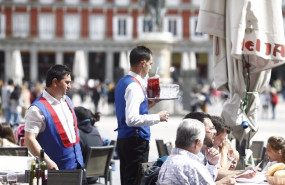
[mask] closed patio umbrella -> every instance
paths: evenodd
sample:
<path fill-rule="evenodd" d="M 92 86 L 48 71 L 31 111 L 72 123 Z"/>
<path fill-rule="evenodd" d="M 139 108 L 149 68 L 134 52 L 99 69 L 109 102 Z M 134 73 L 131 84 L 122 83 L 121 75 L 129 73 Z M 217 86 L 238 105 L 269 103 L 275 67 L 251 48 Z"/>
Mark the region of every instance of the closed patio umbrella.
<path fill-rule="evenodd" d="M 77 50 L 75 54 L 73 66 L 73 70 L 74 82 L 78 83 L 79 84 L 84 85 L 86 80 L 88 76 L 87 71 L 87 66 L 86 62 L 85 55 L 84 51 L 80 50 Z"/>
<path fill-rule="evenodd" d="M 120 68 L 124 70 L 124 75 L 126 75 L 126 74 L 129 70 L 130 68 L 127 55 L 126 52 L 122 51 L 121 53 L 120 51 L 119 66 Z"/>
<path fill-rule="evenodd" d="M 225 103 L 221 114 L 227 125 L 233 129 L 233 136 L 240 142 L 250 140 L 258 130 L 257 113 L 260 102 L 259 95 L 269 83 L 271 72 L 271 68 L 284 64 L 284 34 L 282 10 L 282 0 L 276 0 L 203 0 L 200 7 L 197 29 L 197 31 L 213 35 L 214 51 L 214 78 L 218 90 L 225 91 L 228 95 L 228 99 Z M 247 121 L 248 128 L 242 126 L 242 121 Z"/>
<path fill-rule="evenodd" d="M 22 81 L 24 76 L 23 64 L 22 63 L 21 54 L 19 50 L 14 50 L 12 54 L 12 59 L 11 63 L 10 72 L 8 75 L 8 78 L 13 79 L 14 83 L 14 84 L 18 85 L 22 85 Z"/>

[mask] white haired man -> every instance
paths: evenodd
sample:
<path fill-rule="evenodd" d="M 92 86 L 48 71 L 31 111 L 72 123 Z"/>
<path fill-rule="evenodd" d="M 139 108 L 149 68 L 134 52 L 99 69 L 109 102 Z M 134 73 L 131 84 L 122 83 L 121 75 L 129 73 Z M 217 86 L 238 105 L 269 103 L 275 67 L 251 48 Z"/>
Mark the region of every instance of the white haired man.
<path fill-rule="evenodd" d="M 209 172 L 203 161 L 198 155 L 202 148 L 205 137 L 205 127 L 203 123 L 195 119 L 184 119 L 178 127 L 176 136 L 175 147 L 168 158 L 161 167 L 158 178 L 158 183 L 161 185 L 170 185 L 168 184 L 177 185 L 185 184 L 190 185 L 198 184 L 209 185 L 213 185 L 217 184 L 219 185 L 226 184 L 230 185 L 235 183 L 235 179 L 231 177 L 227 177 L 219 181 L 215 182 L 212 176 Z"/>

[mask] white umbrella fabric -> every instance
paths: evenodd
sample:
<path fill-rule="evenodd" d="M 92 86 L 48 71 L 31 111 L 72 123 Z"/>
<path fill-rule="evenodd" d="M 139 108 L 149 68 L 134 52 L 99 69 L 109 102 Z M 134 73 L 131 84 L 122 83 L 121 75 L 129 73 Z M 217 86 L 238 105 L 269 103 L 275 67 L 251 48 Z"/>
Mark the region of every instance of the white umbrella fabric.
<path fill-rule="evenodd" d="M 9 74 L 8 73 L 9 78 L 13 79 L 15 85 L 22 85 L 22 81 L 24 76 L 23 64 L 22 63 L 21 54 L 19 50 L 14 50 L 12 54 L 11 68 L 9 69 L 11 70 Z"/>
<path fill-rule="evenodd" d="M 282 11 L 282 0 L 277 0 L 203 0 L 200 7 L 198 20 L 197 31 L 213 35 L 214 37 L 214 63 L 215 68 L 214 76 L 217 89 L 228 93 L 229 97 L 223 108 L 222 115 L 225 119 L 226 123 L 233 129 L 233 134 L 238 141 L 246 140 L 250 140 L 258 130 L 257 117 L 257 113 L 259 105 L 259 95 L 265 88 L 268 84 L 270 79 L 271 68 L 284 64 L 284 33 Z M 240 124 L 245 120 L 249 122 L 249 128 L 245 129 Z"/>
<path fill-rule="evenodd" d="M 126 75 L 130 68 L 129 61 L 128 63 L 128 58 L 126 52 L 122 51 L 120 54 L 119 63 L 119 67 L 123 69 L 124 71 L 124 75 Z"/>
<path fill-rule="evenodd" d="M 75 56 L 73 66 L 73 68 L 74 82 L 80 84 L 80 85 L 84 85 L 86 80 L 88 76 L 87 71 L 87 66 L 86 62 L 85 55 L 84 51 L 80 50 L 79 50 L 75 52 Z"/>
<path fill-rule="evenodd" d="M 190 54 L 190 69 L 192 70 L 196 70 L 197 68 L 197 64 L 195 52 L 191 51 Z"/>
<path fill-rule="evenodd" d="M 183 52 L 182 56 L 181 67 L 181 71 L 187 71 L 191 69 L 189 57 L 187 52 Z"/>

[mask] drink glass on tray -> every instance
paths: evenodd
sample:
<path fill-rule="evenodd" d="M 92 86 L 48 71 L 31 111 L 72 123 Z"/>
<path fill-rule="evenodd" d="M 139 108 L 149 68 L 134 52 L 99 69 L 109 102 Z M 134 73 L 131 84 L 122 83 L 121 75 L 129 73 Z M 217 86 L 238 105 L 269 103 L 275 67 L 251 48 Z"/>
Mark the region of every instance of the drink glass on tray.
<path fill-rule="evenodd" d="M 152 77 L 149 77 L 148 80 L 147 93 L 147 97 L 150 98 L 159 98 L 160 96 L 160 92 L 159 77 L 160 76 L 156 75 Z"/>

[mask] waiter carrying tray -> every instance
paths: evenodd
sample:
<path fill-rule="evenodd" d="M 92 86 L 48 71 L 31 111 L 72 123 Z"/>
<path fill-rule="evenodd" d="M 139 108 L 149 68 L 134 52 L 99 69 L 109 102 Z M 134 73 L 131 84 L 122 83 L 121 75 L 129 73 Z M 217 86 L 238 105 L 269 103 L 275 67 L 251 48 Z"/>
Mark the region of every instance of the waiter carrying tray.
<path fill-rule="evenodd" d="M 116 113 L 118 125 L 117 132 L 118 130 L 117 148 L 120 159 L 120 173 L 121 185 L 134 185 L 140 163 L 148 162 L 150 133 L 150 126 L 157 124 L 162 121 L 167 121 L 169 115 L 167 111 L 162 111 L 155 114 L 148 114 L 148 109 L 154 106 L 158 101 L 148 102 L 148 101 L 145 89 L 145 78 L 151 68 L 152 62 L 152 54 L 151 50 L 144 46 L 138 46 L 131 51 L 130 56 L 130 65 L 131 67 L 129 73 L 118 82 L 115 92 L 115 99 Z"/>

